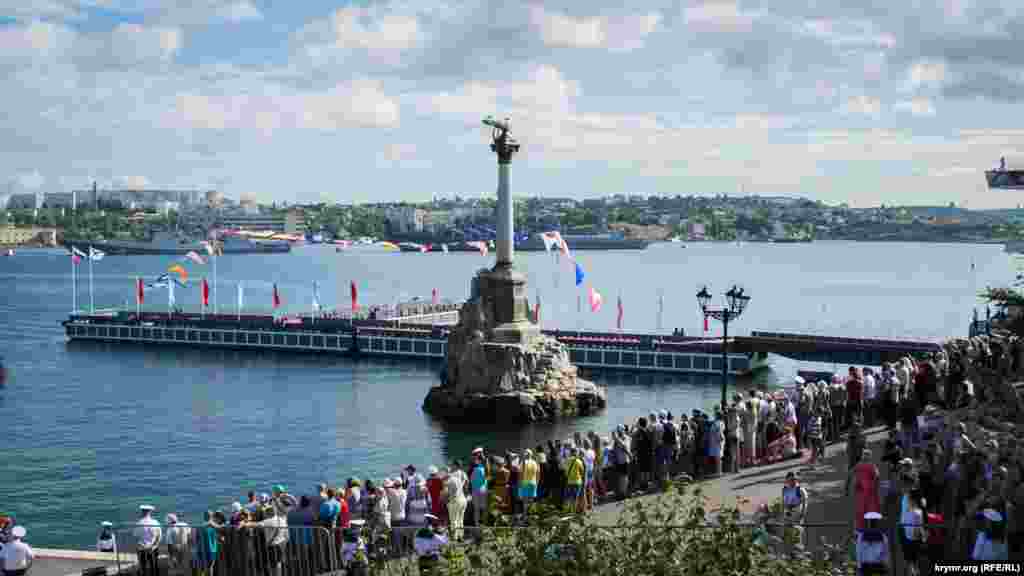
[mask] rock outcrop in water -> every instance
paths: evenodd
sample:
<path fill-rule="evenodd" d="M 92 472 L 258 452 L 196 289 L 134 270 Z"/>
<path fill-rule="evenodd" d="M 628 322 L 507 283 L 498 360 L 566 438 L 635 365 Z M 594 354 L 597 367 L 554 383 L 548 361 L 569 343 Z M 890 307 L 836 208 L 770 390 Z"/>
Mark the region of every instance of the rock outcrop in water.
<path fill-rule="evenodd" d="M 432 388 L 424 401 L 423 410 L 437 417 L 464 420 L 496 422 L 529 422 L 560 417 L 587 415 L 603 409 L 607 403 L 605 390 L 579 376 L 564 345 L 553 338 L 543 335 L 535 323 L 527 321 L 510 325 L 496 323 L 493 304 L 486 288 L 480 291 L 479 276 L 474 281 L 473 297 L 462 306 L 459 323 L 449 335 L 447 358 L 441 386 Z"/>

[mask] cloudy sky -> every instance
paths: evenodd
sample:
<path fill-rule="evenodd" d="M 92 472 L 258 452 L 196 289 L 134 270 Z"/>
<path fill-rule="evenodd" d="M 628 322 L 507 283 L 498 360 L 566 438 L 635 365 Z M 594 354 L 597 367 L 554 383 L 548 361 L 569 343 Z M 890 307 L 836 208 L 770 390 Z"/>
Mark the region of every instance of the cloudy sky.
<path fill-rule="evenodd" d="M 0 129 L 0 170 L 10 192 L 117 185 L 222 189 L 231 197 L 249 193 L 262 200 L 317 201 L 427 200 L 433 195 L 474 195 L 495 190 L 495 163 L 479 121 L 488 113 L 509 117 L 524 150 L 513 166 L 514 193 L 584 198 L 614 193 L 665 194 L 785 194 L 854 205 L 959 203 L 970 208 L 1014 206 L 1022 200 L 1012 192 L 986 192 L 982 172 L 1004 156 L 1024 162 L 1024 2 L 838 0 L 621 2 L 408 1 L 352 4 L 272 0 L 0 0 L 0 89 L 5 110 Z"/>

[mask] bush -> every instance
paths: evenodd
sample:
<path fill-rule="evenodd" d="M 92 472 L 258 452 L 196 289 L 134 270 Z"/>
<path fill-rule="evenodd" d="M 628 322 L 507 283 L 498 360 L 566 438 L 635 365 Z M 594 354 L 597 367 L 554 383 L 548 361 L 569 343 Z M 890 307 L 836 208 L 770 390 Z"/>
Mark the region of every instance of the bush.
<path fill-rule="evenodd" d="M 597 526 L 587 523 L 587 516 L 568 516 L 547 506 L 537 506 L 531 513 L 528 527 L 501 525 L 482 529 L 480 543 L 451 545 L 437 574 L 503 576 L 689 576 L 802 576 L 855 574 L 848 552 L 848 542 L 826 546 L 825 553 L 815 557 L 778 538 L 768 538 L 776 544 L 764 543 L 757 528 L 742 522 L 738 508 L 718 510 L 713 519 L 709 513 L 706 500 L 698 490 L 687 496 L 674 485 L 667 493 L 655 498 L 629 500 L 616 526 Z M 391 564 L 383 574 L 408 575 L 417 574 L 414 563 L 406 561 L 399 565 Z"/>

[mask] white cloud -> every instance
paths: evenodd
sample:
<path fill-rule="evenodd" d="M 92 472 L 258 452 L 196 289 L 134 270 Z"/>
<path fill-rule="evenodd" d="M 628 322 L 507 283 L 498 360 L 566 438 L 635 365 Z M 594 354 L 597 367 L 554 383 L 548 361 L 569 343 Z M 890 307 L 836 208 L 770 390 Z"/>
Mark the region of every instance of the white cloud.
<path fill-rule="evenodd" d="M 736 33 L 750 32 L 759 15 L 755 13 L 742 11 L 735 2 L 709 2 L 685 7 L 683 11 L 684 22 L 689 26 L 702 31 Z"/>
<path fill-rule="evenodd" d="M 222 7 L 218 11 L 218 15 L 223 19 L 232 22 L 255 21 L 263 20 L 264 16 L 262 12 L 248 0 L 241 0 Z"/>
<path fill-rule="evenodd" d="M 878 48 L 891 48 L 896 45 L 896 39 L 893 35 L 878 31 L 873 23 L 861 20 L 857 21 L 848 21 L 828 19 L 805 20 L 797 31 L 823 41 L 833 46 L 841 48 L 859 47 Z"/>
<path fill-rule="evenodd" d="M 183 35 L 181 28 L 167 27 L 146 27 L 136 24 L 120 24 L 113 31 L 110 42 L 111 56 L 126 64 L 145 64 L 161 62 L 167 62 L 173 59 L 182 47 Z"/>
<path fill-rule="evenodd" d="M 294 40 L 315 66 L 331 65 L 334 58 L 343 57 L 354 52 L 363 54 L 376 64 L 401 65 L 403 55 L 421 44 L 422 35 L 417 17 L 409 14 L 388 12 L 379 7 L 361 7 L 351 6 L 336 10 L 327 18 L 312 22 L 302 27 L 294 36 Z"/>
<path fill-rule="evenodd" d="M 551 46 L 589 48 L 603 47 L 606 41 L 603 19 L 597 17 L 581 18 L 574 18 L 558 13 L 547 11 L 539 5 L 531 7 L 531 19 L 534 26 L 538 29 L 545 44 Z"/>
<path fill-rule="evenodd" d="M 932 101 L 926 98 L 915 98 L 911 100 L 899 102 L 895 105 L 896 109 L 908 112 L 914 116 L 923 116 L 928 117 L 936 115 L 936 110 Z"/>
<path fill-rule="evenodd" d="M 408 166 L 415 161 L 417 154 L 417 146 L 413 144 L 388 144 L 378 156 L 378 166 L 385 165 L 393 166 L 397 164 Z"/>
<path fill-rule="evenodd" d="M 150 187 L 150 181 L 144 176 L 134 175 L 136 176 L 122 176 L 117 179 L 117 183 L 121 186 L 131 189 L 144 189 Z"/>
<path fill-rule="evenodd" d="M 629 52 L 642 48 L 648 36 L 655 32 L 663 19 L 659 12 L 651 12 L 613 17 L 605 16 L 574 17 L 561 13 L 547 10 L 538 4 L 530 7 L 530 21 L 545 45 L 553 47 L 588 48 L 602 48 L 617 52 Z"/>
<path fill-rule="evenodd" d="M 279 129 L 296 129 L 326 131 L 336 131 L 350 127 L 376 127 L 385 128 L 397 126 L 401 117 L 397 101 L 385 94 L 379 81 L 368 79 L 357 79 L 320 92 L 289 91 L 279 86 L 266 86 L 263 93 L 250 95 L 239 93 L 224 95 L 206 95 L 199 93 L 183 93 L 178 95 L 175 110 L 165 119 L 169 126 L 218 130 L 232 129 L 253 130 L 269 135 Z"/>
<path fill-rule="evenodd" d="M 906 85 L 911 90 L 916 90 L 922 88 L 930 88 L 941 86 L 945 80 L 947 74 L 945 62 L 919 61 L 911 65 L 907 72 L 907 80 Z"/>
<path fill-rule="evenodd" d="M 848 99 L 841 109 L 844 113 L 852 115 L 876 116 L 880 115 L 881 107 L 880 99 L 865 95 L 861 95 L 856 97 Z"/>
<path fill-rule="evenodd" d="M 33 21 L 23 26 L 6 26 L 0 27 L 0 62 L 5 61 L 18 64 L 26 64 L 30 62 L 36 62 L 66 55 L 76 37 L 75 33 L 68 28 L 51 22 Z"/>

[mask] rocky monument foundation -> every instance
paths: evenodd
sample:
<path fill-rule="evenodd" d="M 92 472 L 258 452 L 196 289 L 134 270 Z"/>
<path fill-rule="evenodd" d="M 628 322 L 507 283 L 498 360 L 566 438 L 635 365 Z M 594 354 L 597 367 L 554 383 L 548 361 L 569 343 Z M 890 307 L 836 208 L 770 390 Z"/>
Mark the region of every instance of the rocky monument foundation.
<path fill-rule="evenodd" d="M 471 296 L 461 309 L 459 323 L 450 334 L 441 385 L 431 389 L 424 401 L 423 410 L 437 417 L 492 422 L 527 422 L 566 416 L 587 415 L 606 407 L 606 393 L 602 388 L 578 376 L 576 367 L 571 364 L 567 348 L 555 339 L 545 336 L 527 314 L 526 277 L 514 270 L 513 262 L 513 210 L 508 182 L 510 161 L 520 146 L 508 136 L 508 123 L 488 119 L 483 122 L 493 128 L 491 149 L 497 154 L 499 171 L 498 196 L 497 256 L 494 268 L 480 270 L 471 282 Z"/>
<path fill-rule="evenodd" d="M 522 308 L 522 320 L 503 324 L 497 307 L 495 271 L 481 270 L 472 282 L 472 297 L 462 306 L 459 323 L 449 335 L 448 352 L 441 386 L 432 388 L 424 401 L 424 411 L 442 418 L 495 422 L 528 422 L 564 417 L 589 415 L 605 408 L 607 400 L 605 390 L 580 377 L 575 366 L 571 364 L 567 348 L 555 339 L 542 334 L 538 326 L 527 319 L 525 298 L 516 298 L 516 309 Z"/>

